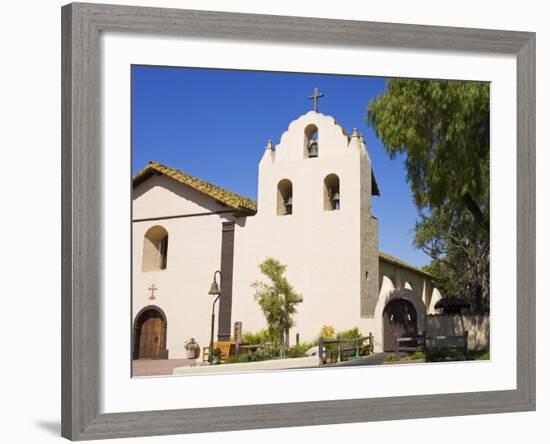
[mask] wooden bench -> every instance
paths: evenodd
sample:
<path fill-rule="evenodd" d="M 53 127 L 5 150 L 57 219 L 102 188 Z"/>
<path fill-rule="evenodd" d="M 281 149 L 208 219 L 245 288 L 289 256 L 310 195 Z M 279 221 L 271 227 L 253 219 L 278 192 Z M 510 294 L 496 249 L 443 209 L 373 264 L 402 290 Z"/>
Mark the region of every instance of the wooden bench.
<path fill-rule="evenodd" d="M 466 331 L 463 335 L 457 336 L 444 336 L 444 335 L 429 337 L 422 335 L 397 338 L 398 346 L 397 351 L 412 353 L 419 351 L 424 351 L 425 353 L 434 352 L 445 352 L 450 351 L 454 352 L 458 351 L 463 353 L 465 359 L 467 355 L 468 345 L 468 332 Z"/>
<path fill-rule="evenodd" d="M 448 351 L 455 352 L 459 352 L 463 354 L 463 358 L 466 359 L 467 355 L 468 347 L 468 332 L 466 331 L 463 335 L 457 336 L 438 336 L 426 338 L 426 350 L 429 352 L 435 351 L 448 352 Z"/>
<path fill-rule="evenodd" d="M 425 343 L 426 339 L 424 335 L 416 335 L 418 336 L 401 337 L 397 339 L 397 352 L 406 352 L 413 353 L 419 351 L 425 351 Z"/>
<path fill-rule="evenodd" d="M 222 361 L 235 354 L 235 345 L 236 345 L 234 341 L 215 341 L 214 344 L 214 349 L 218 348 L 221 352 L 221 361 Z M 206 347 L 203 347 L 202 356 L 202 362 L 204 363 L 208 362 L 210 353 L 210 346 Z"/>

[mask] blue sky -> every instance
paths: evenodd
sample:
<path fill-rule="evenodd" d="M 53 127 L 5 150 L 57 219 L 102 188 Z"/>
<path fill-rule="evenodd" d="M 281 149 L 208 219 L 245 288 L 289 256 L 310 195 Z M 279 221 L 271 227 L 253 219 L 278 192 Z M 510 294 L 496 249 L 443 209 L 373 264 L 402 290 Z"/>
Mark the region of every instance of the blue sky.
<path fill-rule="evenodd" d="M 368 149 L 382 196 L 373 198 L 373 212 L 379 220 L 380 234 L 380 249 L 418 267 L 429 263 L 430 258 L 412 246 L 413 230 L 417 215 L 406 176 L 403 157 L 390 160 L 372 129 L 365 124 L 367 103 L 385 90 L 386 79 L 373 77 L 239 71 L 166 67 L 132 66 L 132 172 L 137 172 L 153 159 L 253 199 L 257 198 L 257 167 L 268 139 L 277 144 L 289 123 L 312 108 L 312 101 L 307 98 L 316 86 L 326 95 L 319 100 L 319 111 L 332 116 L 351 133 L 354 127 L 365 134 Z"/>

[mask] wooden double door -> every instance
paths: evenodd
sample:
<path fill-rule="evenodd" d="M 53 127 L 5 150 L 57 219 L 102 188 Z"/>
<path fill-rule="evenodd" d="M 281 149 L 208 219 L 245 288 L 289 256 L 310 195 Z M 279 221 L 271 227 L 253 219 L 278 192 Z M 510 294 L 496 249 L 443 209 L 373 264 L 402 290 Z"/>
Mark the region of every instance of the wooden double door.
<path fill-rule="evenodd" d="M 153 359 L 166 358 L 166 319 L 163 312 L 156 308 L 148 308 L 140 312 L 136 318 L 134 326 L 134 346 L 133 359 L 142 359 L 146 358 Z"/>
<path fill-rule="evenodd" d="M 398 338 L 402 337 L 417 336 L 417 314 L 413 304 L 408 300 L 399 298 L 393 300 L 388 303 L 384 310 L 383 318 L 384 340 L 383 347 L 385 351 L 392 352 L 397 351 L 398 345 Z"/>

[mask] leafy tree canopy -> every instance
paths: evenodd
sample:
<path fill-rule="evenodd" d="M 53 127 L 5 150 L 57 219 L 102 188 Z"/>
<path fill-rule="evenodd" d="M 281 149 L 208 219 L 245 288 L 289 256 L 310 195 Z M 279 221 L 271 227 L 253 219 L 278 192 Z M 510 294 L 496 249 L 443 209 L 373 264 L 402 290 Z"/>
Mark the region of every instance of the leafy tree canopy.
<path fill-rule="evenodd" d="M 372 125 L 390 157 L 394 159 L 397 153 L 405 153 L 407 174 L 417 207 L 421 209 L 432 209 L 448 203 L 457 210 L 467 209 L 479 225 L 488 230 L 489 224 L 489 84 L 478 82 L 392 79 L 388 81 L 387 90 L 369 104 L 367 120 Z"/>
<path fill-rule="evenodd" d="M 451 212 L 446 206 L 442 206 L 428 215 L 421 215 L 415 226 L 415 234 L 414 245 L 433 259 L 432 263 L 424 269 L 437 277 L 435 284 L 445 296 L 451 296 L 465 299 L 471 303 L 471 308 L 476 312 L 483 312 L 489 309 L 490 275 L 489 262 L 489 233 L 477 225 L 469 212 L 458 214 Z"/>

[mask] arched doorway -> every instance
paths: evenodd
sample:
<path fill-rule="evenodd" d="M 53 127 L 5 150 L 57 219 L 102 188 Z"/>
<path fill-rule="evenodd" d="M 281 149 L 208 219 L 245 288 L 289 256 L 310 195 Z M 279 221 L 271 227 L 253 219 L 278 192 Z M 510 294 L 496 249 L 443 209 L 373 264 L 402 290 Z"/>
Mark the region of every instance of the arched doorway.
<path fill-rule="evenodd" d="M 159 307 L 153 306 L 149 306 L 142 309 L 135 318 L 133 332 L 134 347 L 133 348 L 133 359 L 142 359 L 146 358 L 153 359 L 168 359 L 168 352 L 166 349 L 166 337 L 167 323 L 165 314 Z"/>
<path fill-rule="evenodd" d="M 396 351 L 398 347 L 397 338 L 402 337 L 413 336 L 417 335 L 417 314 L 416 310 L 411 302 L 402 298 L 397 298 L 390 301 L 386 306 L 383 313 L 383 319 L 384 343 L 383 345 L 384 351 Z"/>

